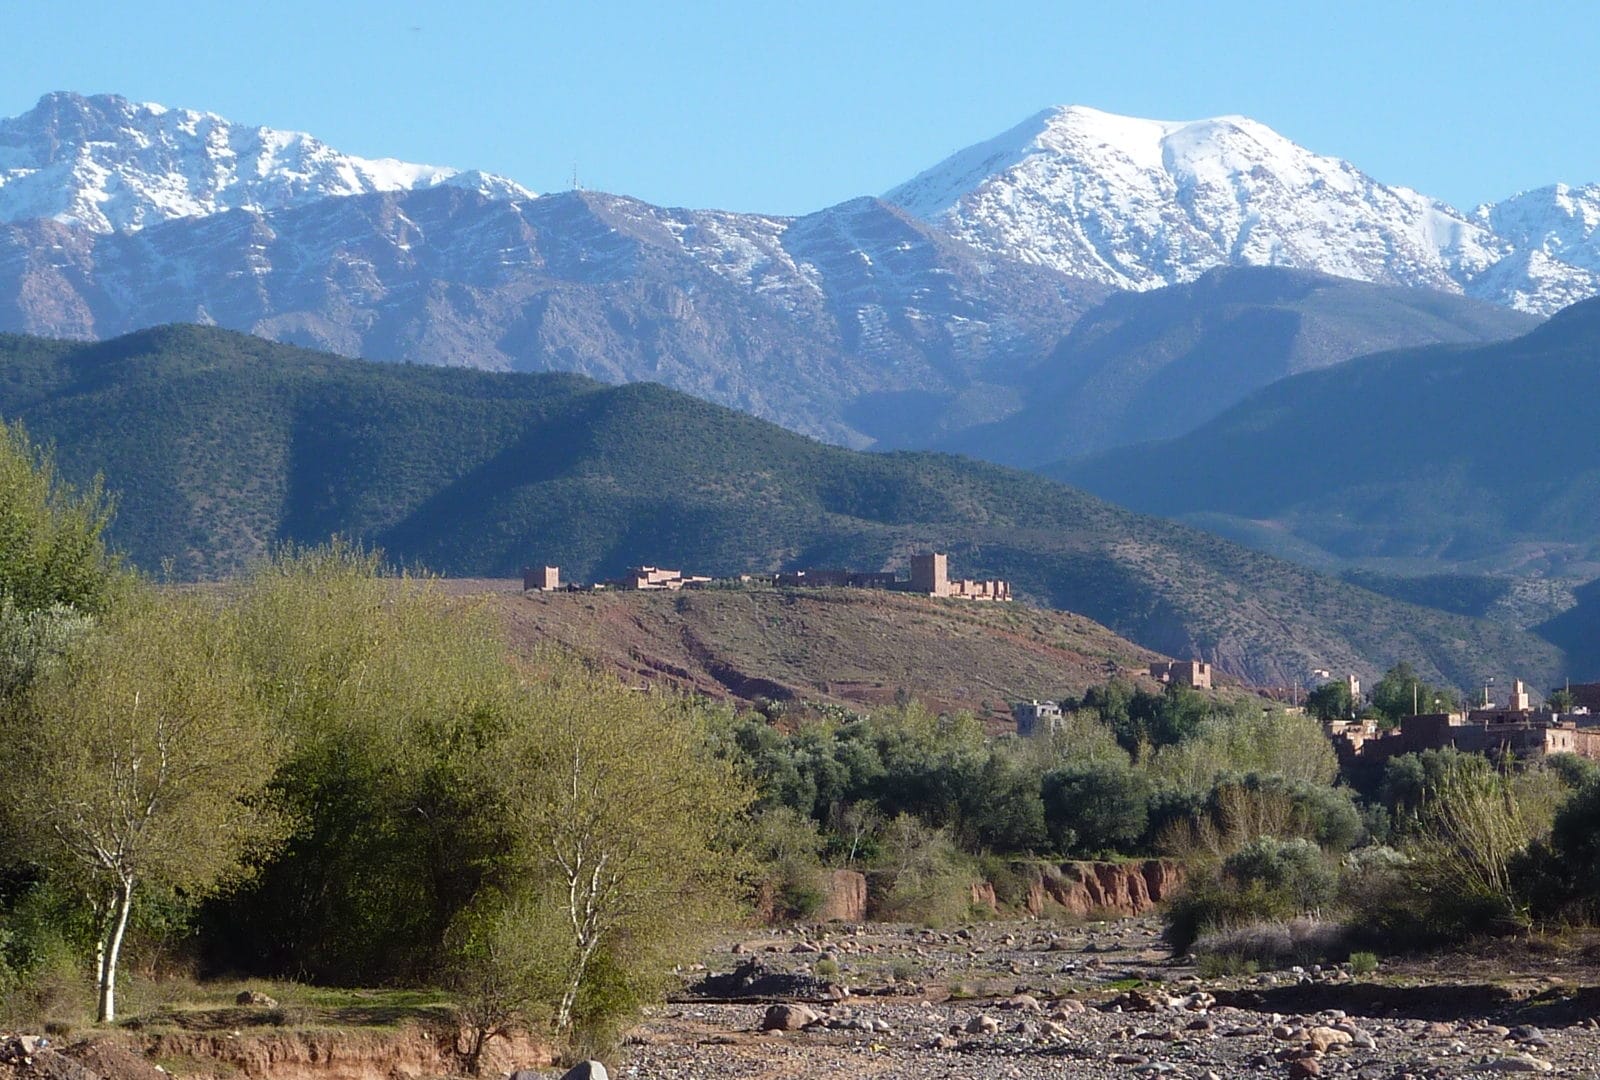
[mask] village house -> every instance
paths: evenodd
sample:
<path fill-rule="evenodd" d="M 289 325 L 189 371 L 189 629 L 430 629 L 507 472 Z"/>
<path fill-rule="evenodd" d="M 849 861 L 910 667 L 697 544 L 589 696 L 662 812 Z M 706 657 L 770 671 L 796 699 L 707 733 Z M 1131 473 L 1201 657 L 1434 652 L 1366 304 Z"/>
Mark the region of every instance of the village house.
<path fill-rule="evenodd" d="M 615 588 L 640 591 L 676 591 L 684 588 L 701 586 L 711 582 L 712 578 L 705 576 L 685 575 L 682 571 L 648 566 L 632 567 L 625 575 L 611 583 Z"/>
<path fill-rule="evenodd" d="M 1038 734 L 1047 735 L 1054 734 L 1063 719 L 1063 712 L 1057 702 L 1031 700 L 1015 703 L 1010 707 L 1019 735 L 1026 737 Z"/>
<path fill-rule="evenodd" d="M 1567 714 L 1531 706 L 1531 696 L 1522 680 L 1516 680 L 1506 707 L 1485 706 L 1462 713 L 1435 713 L 1406 716 L 1395 730 L 1383 732 L 1373 720 L 1337 721 L 1326 726 L 1342 765 L 1383 763 L 1399 755 L 1453 747 L 1459 751 L 1497 757 L 1507 755 L 1527 759 L 1568 752 L 1600 761 L 1600 717 L 1583 708 Z"/>
<path fill-rule="evenodd" d="M 1197 689 L 1213 689 L 1213 672 L 1211 663 L 1194 660 L 1188 661 L 1168 661 L 1149 664 L 1149 675 L 1158 681 L 1170 685 L 1179 685 Z"/>
<path fill-rule="evenodd" d="M 544 566 L 542 567 L 522 567 L 523 591 L 534 591 L 549 592 L 561 590 L 559 566 Z"/>

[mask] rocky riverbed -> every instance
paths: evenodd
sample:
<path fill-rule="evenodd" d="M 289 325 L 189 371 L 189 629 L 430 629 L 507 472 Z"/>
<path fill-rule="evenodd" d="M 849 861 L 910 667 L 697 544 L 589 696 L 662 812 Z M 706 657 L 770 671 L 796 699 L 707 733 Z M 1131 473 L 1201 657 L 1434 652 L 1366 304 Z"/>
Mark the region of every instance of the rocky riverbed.
<path fill-rule="evenodd" d="M 952 931 L 872 926 L 793 931 L 728 943 L 688 980 L 698 989 L 655 1011 L 632 1033 L 615 1075 L 641 1078 L 798 1077 L 967 1078 L 1296 1077 L 1342 1076 L 1374 1080 L 1526 1074 L 1594 1077 L 1600 1074 L 1600 994 L 1582 989 L 1567 961 L 1532 958 L 1518 969 L 1492 962 L 1493 979 L 1477 966 L 1397 965 L 1358 977 L 1346 967 L 1208 977 L 1166 955 L 1152 919 L 1066 927 L 1040 921 L 984 924 Z M 740 991 L 751 990 L 736 1000 L 706 996 Z"/>

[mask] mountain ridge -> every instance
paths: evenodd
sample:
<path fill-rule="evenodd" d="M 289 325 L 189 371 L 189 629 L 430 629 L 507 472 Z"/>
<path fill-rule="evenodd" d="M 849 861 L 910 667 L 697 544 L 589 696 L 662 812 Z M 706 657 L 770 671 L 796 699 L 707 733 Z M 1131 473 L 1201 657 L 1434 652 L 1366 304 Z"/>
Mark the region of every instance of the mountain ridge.
<path fill-rule="evenodd" d="M 309 134 L 234 123 L 217 114 L 130 101 L 119 96 L 56 92 L 44 95 L 30 112 L 0 121 L 0 222 L 44 218 L 103 232 L 127 231 L 174 219 L 200 217 L 230 209 L 267 210 L 298 206 L 323 198 L 452 185 L 503 198 L 533 198 L 534 194 L 509 180 L 480 172 L 342 154 Z"/>
<path fill-rule="evenodd" d="M 317 542 L 336 532 L 384 547 L 396 561 L 465 576 L 504 577 L 526 564 L 546 560 L 580 581 L 611 576 L 640 561 L 719 575 L 824 566 L 903 570 L 909 555 L 932 546 L 948 551 L 962 576 L 1009 578 L 1020 595 L 1058 609 L 1076 611 L 1161 654 L 1202 657 L 1247 680 L 1287 686 L 1321 666 L 1372 676 L 1400 659 L 1411 659 L 1427 676 L 1466 685 L 1487 665 L 1546 682 L 1562 672 L 1560 652 L 1527 633 L 1399 603 L 1178 525 L 1135 514 L 1032 474 L 936 453 L 856 453 L 647 382 L 610 387 L 573 375 L 524 375 L 354 361 L 203 327 L 181 325 L 88 345 L 11 336 L 0 338 L 0 414 L 22 420 L 38 440 L 55 443 L 62 474 L 81 480 L 100 471 L 122 500 L 112 539 L 142 567 L 171 564 L 183 578 L 230 573 L 282 541 Z"/>
<path fill-rule="evenodd" d="M 1125 117 L 1082 106 L 1058 106 L 1034 115 L 1009 131 L 955 153 L 883 196 L 988 252 L 1046 265 L 1121 289 L 1145 289 L 1188 282 L 1220 265 L 1275 265 L 1314 270 L 1374 283 L 1442 288 L 1544 315 L 1600 289 L 1600 187 L 1554 185 L 1466 212 L 1406 187 L 1381 183 L 1342 159 L 1316 154 L 1246 116 L 1176 122 Z"/>

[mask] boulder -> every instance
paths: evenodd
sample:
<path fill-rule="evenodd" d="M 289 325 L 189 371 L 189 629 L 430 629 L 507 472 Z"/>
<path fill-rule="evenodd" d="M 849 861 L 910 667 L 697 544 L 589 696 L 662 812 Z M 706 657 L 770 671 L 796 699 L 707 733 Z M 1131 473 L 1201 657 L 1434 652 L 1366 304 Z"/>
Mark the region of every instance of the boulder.
<path fill-rule="evenodd" d="M 799 1031 L 808 1026 L 819 1022 L 821 1018 L 818 1013 L 803 1004 L 772 1004 L 767 1010 L 762 1020 L 760 1031 Z"/>
<path fill-rule="evenodd" d="M 1000 1030 L 1000 1023 L 995 1018 L 980 1014 L 970 1018 L 963 1029 L 969 1034 L 994 1034 Z"/>
<path fill-rule="evenodd" d="M 560 1080 L 609 1080 L 609 1075 L 603 1063 L 591 1059 L 580 1063 L 569 1070 L 562 1076 Z"/>
<path fill-rule="evenodd" d="M 266 994 L 247 989 L 240 992 L 235 999 L 237 1005 L 243 1007 L 252 1007 L 275 1008 L 279 1004 L 276 1000 Z"/>

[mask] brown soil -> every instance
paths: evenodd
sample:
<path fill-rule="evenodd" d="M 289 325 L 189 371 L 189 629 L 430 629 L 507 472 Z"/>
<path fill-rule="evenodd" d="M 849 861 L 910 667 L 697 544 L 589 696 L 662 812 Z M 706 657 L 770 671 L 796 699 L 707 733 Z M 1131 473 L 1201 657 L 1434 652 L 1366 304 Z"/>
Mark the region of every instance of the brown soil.
<path fill-rule="evenodd" d="M 444 584 L 454 594 L 484 598 L 503 618 L 511 647 L 525 657 L 543 645 L 558 644 L 601 663 L 636 685 L 665 685 L 723 699 L 839 704 L 858 709 L 880 707 L 909 692 L 933 710 L 969 710 L 999 722 L 1008 719 L 1007 702 L 1025 698 L 1057 699 L 1076 694 L 1116 673 L 1137 678 L 1157 656 L 1081 616 L 1023 606 L 921 598 L 867 590 L 833 589 L 783 590 L 763 588 L 652 593 L 626 592 L 523 594 L 519 582 L 456 578 Z"/>

